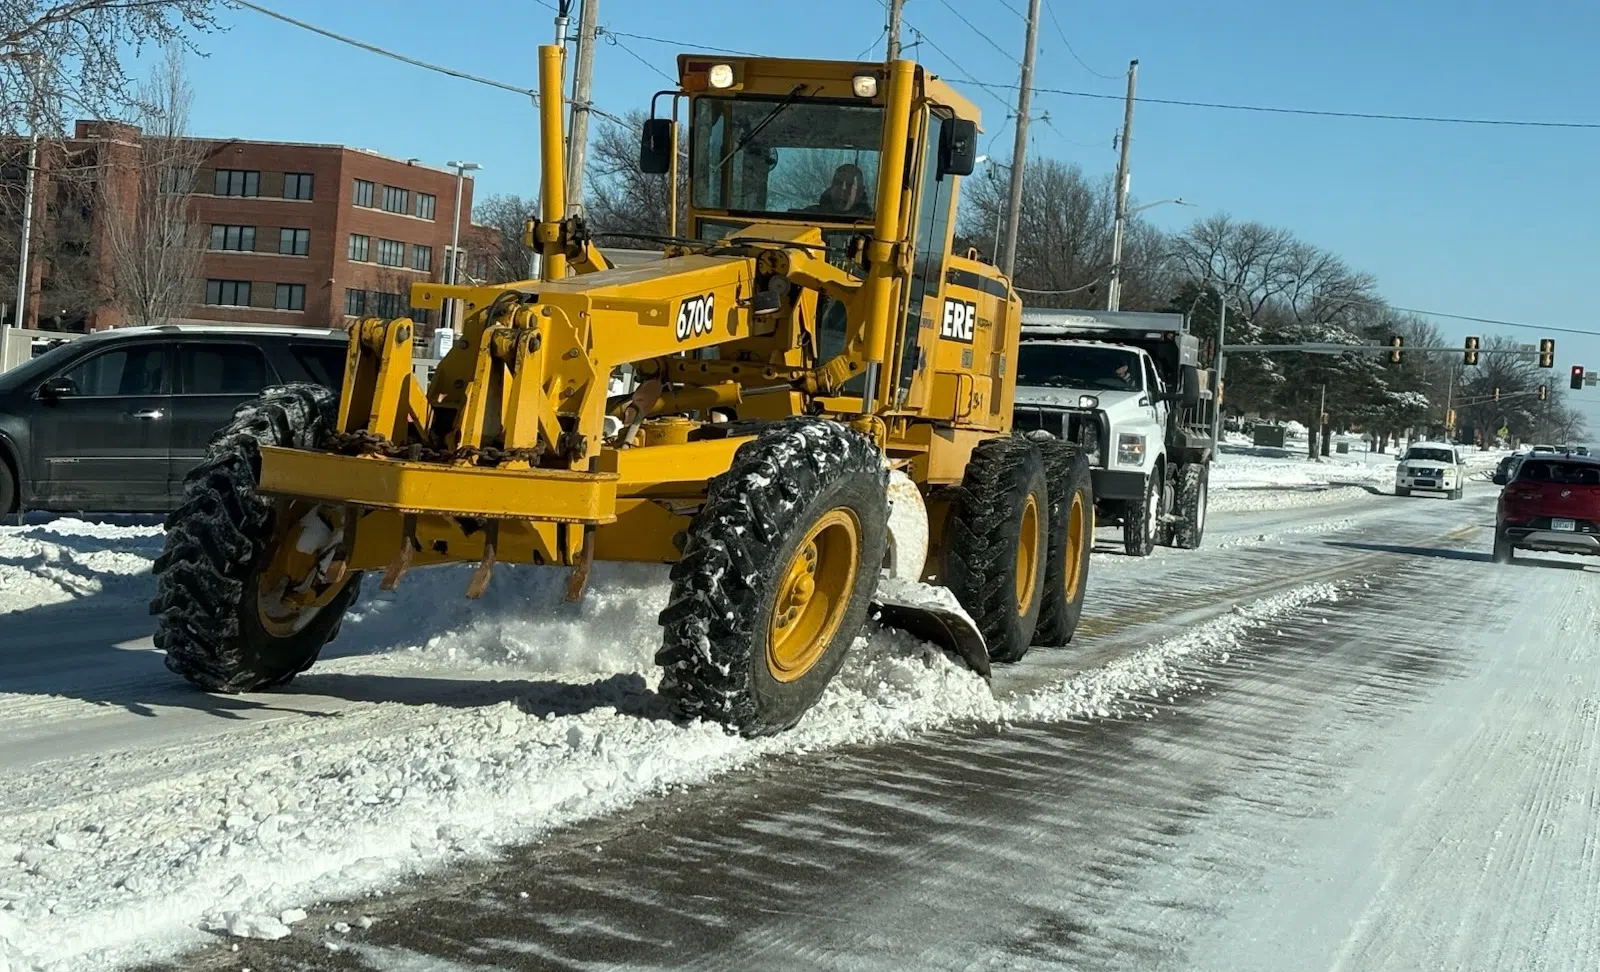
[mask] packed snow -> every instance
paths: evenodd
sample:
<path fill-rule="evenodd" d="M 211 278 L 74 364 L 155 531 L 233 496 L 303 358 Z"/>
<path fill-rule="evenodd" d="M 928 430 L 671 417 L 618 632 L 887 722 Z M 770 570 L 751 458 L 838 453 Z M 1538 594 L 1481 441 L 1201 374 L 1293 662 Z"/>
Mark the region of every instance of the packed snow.
<path fill-rule="evenodd" d="M 453 861 L 493 855 L 499 848 L 773 756 L 897 739 L 940 726 L 1098 718 L 1186 687 L 1185 665 L 1225 654 L 1242 632 L 1337 593 L 1327 584 L 1313 584 L 1257 601 L 1110 663 L 1016 695 L 996 697 L 985 682 L 942 652 L 901 632 L 869 625 L 833 686 L 796 730 L 776 738 L 746 741 L 707 724 L 676 725 L 655 693 L 656 616 L 668 595 L 664 567 L 601 565 L 581 606 L 563 602 L 563 571 L 504 567 L 481 602 L 464 601 L 465 568 L 416 571 L 391 595 L 368 589 L 325 659 L 285 691 L 239 697 L 248 731 L 229 721 L 195 721 L 192 735 L 155 744 L 130 741 L 85 755 L 39 761 L 12 753 L 0 805 L 0 972 L 89 970 L 158 957 L 220 935 L 270 939 L 286 936 L 308 902 L 354 896 Z M 0 530 L 0 610 L 20 619 L 40 604 L 126 607 L 148 596 L 150 561 L 159 550 L 160 528 L 146 523 L 107 525 L 69 519 Z M 57 696 L 0 691 L 0 728 L 100 717 L 104 704 L 66 685 Z M 942 590 L 897 582 L 896 597 L 950 604 Z M 148 715 L 177 718 L 178 711 L 150 704 Z"/>

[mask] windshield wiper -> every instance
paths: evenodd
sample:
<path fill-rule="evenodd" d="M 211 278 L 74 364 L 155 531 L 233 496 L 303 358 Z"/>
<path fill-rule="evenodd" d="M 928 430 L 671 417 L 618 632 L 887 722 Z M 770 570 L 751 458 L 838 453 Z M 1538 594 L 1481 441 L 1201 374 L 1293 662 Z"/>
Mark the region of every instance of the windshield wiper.
<path fill-rule="evenodd" d="M 775 118 L 794 104 L 806 90 L 806 86 L 802 84 L 796 86 L 783 101 L 777 105 L 759 122 L 738 141 L 715 167 L 719 171 L 771 123 Z"/>

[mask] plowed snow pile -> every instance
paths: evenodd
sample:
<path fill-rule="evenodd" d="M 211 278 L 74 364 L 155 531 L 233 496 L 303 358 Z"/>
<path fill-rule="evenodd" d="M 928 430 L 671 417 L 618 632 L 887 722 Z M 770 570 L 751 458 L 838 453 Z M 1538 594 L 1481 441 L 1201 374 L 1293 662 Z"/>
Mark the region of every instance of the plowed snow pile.
<path fill-rule="evenodd" d="M 984 682 L 925 643 L 870 624 L 821 704 L 792 732 L 773 739 L 743 741 L 709 725 L 675 725 L 655 693 L 656 616 L 667 596 L 664 568 L 601 567 L 582 606 L 563 603 L 564 571 L 502 567 L 483 602 L 464 601 L 465 569 L 417 571 L 391 596 L 368 590 L 325 660 L 284 691 L 245 697 L 272 715 L 169 743 L 10 767 L 0 801 L 0 970 L 102 970 L 196 945 L 210 934 L 281 936 L 308 902 L 360 894 L 421 870 L 480 855 L 671 788 L 694 784 L 771 755 L 886 740 L 953 723 L 1069 719 L 1109 715 L 1129 701 L 1183 689 L 1185 664 L 1226 653 L 1245 630 L 1336 593 L 1322 584 L 1256 603 L 1107 666 L 1025 696 L 996 699 Z M 102 527 L 66 520 L 0 532 L 0 612 L 95 592 L 134 600 L 148 596 L 148 563 L 160 547 L 159 527 Z M 39 696 L 0 693 L 0 713 Z"/>

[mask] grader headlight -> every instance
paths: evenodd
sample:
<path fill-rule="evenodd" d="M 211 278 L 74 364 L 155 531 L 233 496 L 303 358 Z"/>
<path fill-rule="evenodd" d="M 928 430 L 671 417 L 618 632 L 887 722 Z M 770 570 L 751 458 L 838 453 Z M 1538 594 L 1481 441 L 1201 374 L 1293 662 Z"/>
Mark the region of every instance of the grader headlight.
<path fill-rule="evenodd" d="M 732 65 L 724 63 L 711 65 L 708 74 L 708 83 L 712 89 L 727 89 L 733 86 L 735 79 Z"/>
<path fill-rule="evenodd" d="M 878 91 L 878 77 L 872 73 L 858 73 L 852 77 L 852 91 L 858 98 L 867 99 L 876 98 Z"/>

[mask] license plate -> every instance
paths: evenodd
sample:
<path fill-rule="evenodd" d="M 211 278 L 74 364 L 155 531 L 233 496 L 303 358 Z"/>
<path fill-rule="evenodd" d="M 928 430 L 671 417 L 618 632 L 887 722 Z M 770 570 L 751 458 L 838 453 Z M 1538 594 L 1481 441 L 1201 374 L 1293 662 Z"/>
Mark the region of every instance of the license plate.
<path fill-rule="evenodd" d="M 1564 518 L 1553 518 L 1551 522 L 1551 528 L 1555 531 L 1574 532 L 1576 528 L 1575 520 Z"/>
<path fill-rule="evenodd" d="M 1436 484 L 1434 480 L 1416 480 L 1416 486 L 1421 487 L 1434 487 Z"/>

